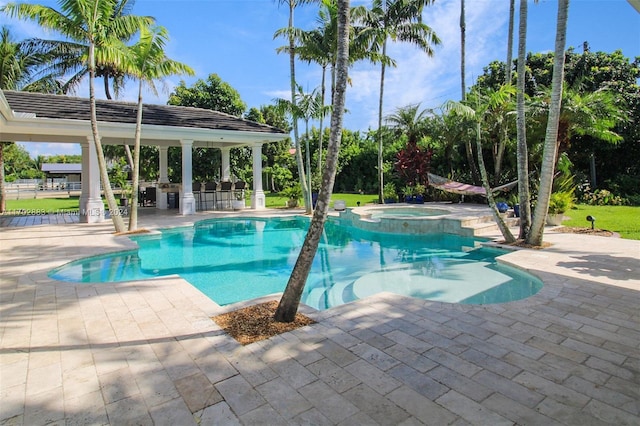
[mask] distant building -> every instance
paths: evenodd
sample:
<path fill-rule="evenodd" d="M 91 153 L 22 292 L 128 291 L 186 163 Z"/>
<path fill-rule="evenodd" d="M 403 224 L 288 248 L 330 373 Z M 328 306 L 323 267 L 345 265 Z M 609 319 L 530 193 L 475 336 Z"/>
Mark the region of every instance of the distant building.
<path fill-rule="evenodd" d="M 65 189 L 60 187 L 60 182 L 63 178 L 66 184 L 67 183 L 81 182 L 82 165 L 79 163 L 43 163 L 41 169 L 45 174 L 45 187 L 53 189 Z"/>

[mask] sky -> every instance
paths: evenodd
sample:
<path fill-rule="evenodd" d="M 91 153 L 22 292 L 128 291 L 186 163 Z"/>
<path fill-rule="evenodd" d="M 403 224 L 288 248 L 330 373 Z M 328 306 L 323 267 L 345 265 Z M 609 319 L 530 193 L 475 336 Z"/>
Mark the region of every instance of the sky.
<path fill-rule="evenodd" d="M 237 90 L 249 108 L 273 103 L 274 98 L 289 98 L 289 55 L 276 53 L 277 48 L 286 44 L 286 40 L 273 37 L 275 31 L 287 26 L 289 9 L 276 0 L 137 0 L 131 13 L 152 16 L 169 31 L 170 40 L 166 47 L 167 57 L 188 64 L 197 72 L 194 77 L 172 76 L 166 79 L 158 95 L 145 92 L 144 103 L 165 104 L 173 88 L 182 80 L 190 85 L 214 72 Z M 392 114 L 397 108 L 417 103 L 423 108 L 437 108 L 448 100 L 460 100 L 460 0 L 437 0 L 425 9 L 423 21 L 433 29 L 441 40 L 432 57 L 407 44 L 390 43 L 388 53 L 398 63 L 396 68 L 387 68 L 385 78 L 384 115 Z M 591 51 L 613 52 L 620 49 L 627 58 L 640 57 L 640 15 L 627 0 L 570 0 L 567 46 L 582 52 L 583 42 L 588 41 Z M 509 0 L 466 0 L 466 86 L 470 87 L 492 60 L 506 61 Z M 358 62 L 350 70 L 351 85 L 347 89 L 347 112 L 344 126 L 351 130 L 376 129 L 381 66 Z M 536 4 L 529 2 L 527 51 L 548 52 L 554 50 L 557 1 L 541 0 Z M 32 22 L 18 21 L 0 15 L 0 25 L 8 25 L 16 40 L 30 37 L 57 38 L 57 34 L 45 32 Z M 321 71 L 319 65 L 296 62 L 297 82 L 309 92 L 320 85 Z M 23 143 L 31 155 L 80 154 L 80 145 L 68 144 Z M 318 6 L 305 5 L 296 9 L 295 26 L 307 30 L 315 28 Z M 119 100 L 136 101 L 138 83 L 130 81 Z M 513 57 L 517 56 L 518 6 L 517 0 L 514 48 Z M 88 82 L 76 91 L 76 96 L 88 97 Z M 370 0 L 352 0 L 350 4 L 370 6 Z M 57 1 L 42 0 L 37 3 L 57 8 Z M 6 4 L 7 0 L 0 0 L 0 5 Z M 104 98 L 104 93 L 98 93 L 98 97 Z"/>

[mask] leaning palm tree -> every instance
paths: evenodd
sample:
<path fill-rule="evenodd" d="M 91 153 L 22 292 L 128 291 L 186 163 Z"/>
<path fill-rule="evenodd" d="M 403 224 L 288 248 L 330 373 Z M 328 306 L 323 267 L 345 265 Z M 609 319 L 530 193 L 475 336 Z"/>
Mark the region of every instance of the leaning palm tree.
<path fill-rule="evenodd" d="M 180 74 L 195 75 L 194 70 L 184 64 L 167 58 L 164 51 L 165 44 L 168 39 L 168 33 L 165 27 L 159 26 L 151 28 L 143 26 L 140 31 L 140 39 L 131 49 L 131 60 L 128 65 L 127 72 L 135 76 L 139 79 L 137 112 L 133 158 L 132 183 L 132 201 L 130 210 L 129 231 L 137 230 L 137 215 L 140 161 L 140 147 L 143 106 L 142 90 L 144 82 L 151 88 L 153 92 L 157 93 L 154 82 L 170 75 Z"/>
<path fill-rule="evenodd" d="M 432 29 L 422 22 L 422 14 L 424 7 L 431 4 L 434 0 L 374 0 L 372 8 L 362 18 L 363 29 L 360 36 L 369 42 L 370 50 L 381 53 L 381 58 L 387 58 L 387 48 L 388 40 L 412 43 L 429 56 L 433 56 L 433 46 L 440 44 L 440 40 Z M 383 199 L 384 174 L 383 169 L 383 150 L 382 127 L 385 71 L 388 60 L 381 60 L 380 91 L 378 110 L 378 167 L 379 189 L 379 202 L 382 203 Z"/>
<path fill-rule="evenodd" d="M 309 229 L 297 260 L 277 309 L 274 315 L 275 320 L 281 322 L 290 322 L 294 320 L 296 315 L 304 287 L 323 232 L 335 179 L 342 132 L 349 53 L 349 0 L 338 0 L 338 52 L 336 69 L 337 73 L 334 101 L 334 106 L 331 117 L 331 133 L 327 151 L 326 163 L 322 178 L 322 184 Z"/>
<path fill-rule="evenodd" d="M 123 32 L 133 32 L 151 23 L 149 18 L 132 15 L 124 15 L 114 18 L 114 12 L 118 2 L 114 0 L 59 0 L 60 11 L 43 5 L 8 3 L 4 8 L 11 16 L 35 21 L 42 27 L 56 31 L 71 40 L 88 45 L 88 50 L 84 56 L 89 74 L 89 92 L 92 140 L 96 150 L 103 189 L 116 232 L 126 231 L 123 219 L 119 214 L 119 210 L 109 180 L 106 161 L 102 147 L 97 121 L 95 94 L 96 63 L 110 63 L 119 66 L 127 61 L 127 48 L 117 36 Z"/>
<path fill-rule="evenodd" d="M 543 240 L 544 225 L 546 220 L 552 188 L 557 152 L 556 140 L 557 142 L 563 87 L 566 37 L 569 0 L 558 0 L 557 22 L 552 83 L 552 92 L 544 144 L 543 157 L 537 202 L 533 216 L 530 232 L 527 238 L 527 243 L 538 246 L 542 244 Z"/>
<path fill-rule="evenodd" d="M 485 93 L 480 93 L 474 90 L 468 95 L 465 104 L 451 101 L 445 105 L 445 112 L 451 111 L 474 121 L 477 157 L 482 180 L 482 184 L 485 189 L 486 197 L 497 225 L 507 243 L 515 242 L 515 238 L 512 234 L 499 212 L 490 186 L 482 152 L 482 125 L 486 118 L 494 113 L 493 110 L 508 102 L 515 91 L 513 85 L 503 85 L 496 91 Z"/>

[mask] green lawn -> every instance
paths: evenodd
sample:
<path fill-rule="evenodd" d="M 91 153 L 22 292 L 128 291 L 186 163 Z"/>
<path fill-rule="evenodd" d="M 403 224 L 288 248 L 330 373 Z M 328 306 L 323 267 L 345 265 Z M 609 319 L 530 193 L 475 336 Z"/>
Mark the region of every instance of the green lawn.
<path fill-rule="evenodd" d="M 358 200 L 362 205 L 374 203 L 377 201 L 377 195 L 373 194 L 333 194 L 331 198 L 332 202 L 335 200 L 344 200 L 347 207 L 356 207 Z M 271 208 L 285 208 L 286 206 L 287 198 L 282 196 L 277 193 L 266 193 L 266 207 Z M 304 207 L 301 199 L 300 201 L 300 207 Z M 332 206 L 331 202 L 330 206 Z"/>
<path fill-rule="evenodd" d="M 640 240 L 640 206 L 601 206 L 579 205 L 565 213 L 565 217 L 569 217 L 572 219 L 563 221 L 563 226 L 576 227 L 587 227 L 591 226 L 589 221 L 585 219 L 589 215 L 596 217 L 595 226 L 597 228 L 619 233 L 621 237 L 627 239 Z"/>
<path fill-rule="evenodd" d="M 24 210 L 27 212 L 33 212 L 34 214 L 55 213 L 64 210 L 78 210 L 79 206 L 79 197 L 62 197 L 60 198 L 44 198 L 32 199 L 10 200 L 6 200 L 6 209 L 8 214 L 12 214 L 13 211 Z"/>
<path fill-rule="evenodd" d="M 588 227 L 591 223 L 586 220 L 586 216 L 590 215 L 596 218 L 595 227 L 619 233 L 622 238 L 640 240 L 640 206 L 597 206 L 579 205 L 564 214 L 571 219 L 563 222 L 563 226 L 578 227 Z M 23 209 L 34 214 L 53 213 L 64 210 L 77 210 L 79 205 L 79 197 L 60 198 L 25 199 L 21 200 L 7 200 L 7 214 Z M 347 207 L 356 207 L 358 200 L 362 205 L 376 203 L 377 195 L 369 194 L 365 195 L 359 194 L 333 194 L 332 200 L 340 199 L 346 202 Z M 266 207 L 271 208 L 285 208 L 287 199 L 276 193 L 266 193 Z"/>

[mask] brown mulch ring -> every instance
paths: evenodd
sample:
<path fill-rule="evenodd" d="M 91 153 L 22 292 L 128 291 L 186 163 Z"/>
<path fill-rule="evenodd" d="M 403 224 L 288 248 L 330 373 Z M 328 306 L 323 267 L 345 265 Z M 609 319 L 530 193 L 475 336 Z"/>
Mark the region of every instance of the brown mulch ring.
<path fill-rule="evenodd" d="M 275 322 L 273 317 L 278 305 L 277 300 L 264 303 L 258 304 L 227 313 L 212 317 L 213 321 L 240 343 L 244 345 L 267 339 L 273 336 L 293 330 L 311 324 L 315 323 L 315 321 L 297 312 L 294 322 L 288 323 Z"/>
<path fill-rule="evenodd" d="M 589 227 L 561 227 L 553 229 L 555 232 L 566 233 L 572 233 L 590 235 L 603 236 L 610 237 L 614 235 L 614 233 L 610 231 L 599 229 L 592 229 Z"/>

